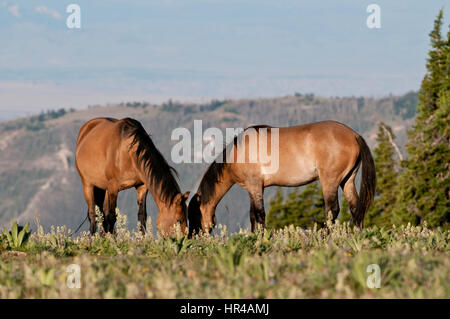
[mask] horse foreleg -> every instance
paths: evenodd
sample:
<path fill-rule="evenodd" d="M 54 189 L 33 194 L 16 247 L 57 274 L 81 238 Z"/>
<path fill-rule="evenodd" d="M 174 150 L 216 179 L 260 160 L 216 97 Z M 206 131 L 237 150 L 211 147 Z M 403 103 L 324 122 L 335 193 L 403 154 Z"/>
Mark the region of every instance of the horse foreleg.
<path fill-rule="evenodd" d="M 147 212 L 146 209 L 146 200 L 148 192 L 148 188 L 144 185 L 143 185 L 136 187 L 137 196 L 138 214 L 138 219 L 140 226 L 139 225 L 140 230 L 144 235 L 146 231 Z"/>
<path fill-rule="evenodd" d="M 265 226 L 265 213 L 263 196 L 263 192 L 261 189 L 261 191 L 254 193 L 250 193 L 249 191 L 250 199 L 250 213 L 251 231 L 253 232 L 259 227 L 264 228 Z"/>

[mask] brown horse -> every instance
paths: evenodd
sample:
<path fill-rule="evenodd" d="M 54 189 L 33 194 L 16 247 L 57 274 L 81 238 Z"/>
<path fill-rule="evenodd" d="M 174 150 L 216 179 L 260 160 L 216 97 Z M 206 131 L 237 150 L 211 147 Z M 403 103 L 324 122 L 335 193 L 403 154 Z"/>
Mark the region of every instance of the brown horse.
<path fill-rule="evenodd" d="M 202 178 L 198 190 L 189 203 L 188 211 L 189 231 L 191 235 L 200 231 L 210 232 L 216 223 L 215 210 L 218 203 L 235 183 L 247 190 L 250 196 L 250 218 L 252 232 L 258 224 L 264 227 L 265 219 L 263 196 L 264 188 L 270 186 L 301 186 L 319 179 L 323 189 L 326 213 L 331 212 L 334 220 L 339 215 L 338 186 L 342 188 L 350 207 L 353 222 L 362 229 L 364 217 L 374 196 L 376 183 L 374 162 L 367 144 L 361 136 L 345 125 L 334 121 L 325 121 L 298 126 L 279 128 L 264 126 L 250 127 L 235 139 L 209 167 Z M 268 170 L 268 161 L 261 158 L 260 149 L 266 143 L 271 163 L 277 158 L 278 164 L 276 170 Z M 361 187 L 359 197 L 355 187 L 355 177 L 361 163 L 363 167 Z M 238 161 L 240 155 L 245 161 Z"/>
<path fill-rule="evenodd" d="M 185 201 L 190 193 L 182 194 L 173 174 L 175 170 L 170 166 L 155 146 L 150 137 L 139 122 L 133 119 L 127 118 L 119 120 L 110 118 L 95 118 L 84 124 L 78 135 L 76 153 L 76 166 L 82 181 L 84 194 L 88 207 L 88 214 L 91 234 L 96 232 L 95 205 L 102 211 L 104 218 L 103 227 L 106 232 L 113 232 L 116 219 L 116 208 L 118 192 L 132 187 L 136 187 L 138 207 L 138 219 L 141 231 L 145 233 L 147 216 L 146 205 L 146 199 L 149 189 L 159 210 L 157 221 L 157 229 L 164 233 L 171 233 L 173 226 L 178 223 L 184 233 L 187 226 Z"/>

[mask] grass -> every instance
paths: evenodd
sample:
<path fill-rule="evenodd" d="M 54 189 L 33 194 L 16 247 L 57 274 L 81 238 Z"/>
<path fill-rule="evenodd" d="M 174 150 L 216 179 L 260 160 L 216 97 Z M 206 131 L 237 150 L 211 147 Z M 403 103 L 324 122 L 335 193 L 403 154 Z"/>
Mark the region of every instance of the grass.
<path fill-rule="evenodd" d="M 125 216 L 119 215 L 116 236 L 95 236 L 91 238 L 86 234 L 71 238 L 64 227 L 54 228 L 45 234 L 41 227 L 19 248 L 11 249 L 4 237 L 0 241 L 0 298 L 450 298 L 450 284 L 449 231 L 433 230 L 423 227 L 404 226 L 391 229 L 368 228 L 360 231 L 347 224 L 333 224 L 328 222 L 326 228 L 308 230 L 291 227 L 276 231 L 261 231 L 255 234 L 244 231 L 229 235 L 225 227 L 220 226 L 213 236 L 202 235 L 190 240 L 181 234 L 176 238 L 165 239 L 151 235 L 142 236 L 138 233 L 127 229 Z M 67 287 L 68 267 L 72 264 L 77 264 L 80 268 L 81 289 Z M 380 288 L 367 288 L 367 279 L 371 274 L 366 271 L 370 264 L 378 264 L 381 270 Z"/>

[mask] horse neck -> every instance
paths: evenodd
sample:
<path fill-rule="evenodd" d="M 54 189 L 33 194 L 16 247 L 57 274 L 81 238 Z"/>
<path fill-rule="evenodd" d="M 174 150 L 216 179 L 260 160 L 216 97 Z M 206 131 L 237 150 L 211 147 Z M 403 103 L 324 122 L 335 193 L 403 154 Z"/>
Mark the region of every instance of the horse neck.
<path fill-rule="evenodd" d="M 220 201 L 232 186 L 236 183 L 229 171 L 229 165 L 227 165 L 224 169 L 224 171 L 221 177 L 220 177 L 215 185 L 214 194 L 214 196 L 206 203 L 204 205 L 210 206 L 215 208 Z"/>
<path fill-rule="evenodd" d="M 168 202 L 167 202 L 162 199 L 161 192 L 159 188 L 154 186 L 155 185 L 150 185 L 149 190 L 155 202 L 159 212 L 161 212 L 163 208 L 167 208 L 170 206 Z"/>
<path fill-rule="evenodd" d="M 156 185 L 151 182 L 151 179 L 150 172 L 146 172 L 142 169 L 142 173 L 145 178 L 144 178 L 148 183 L 148 189 L 152 196 L 160 212 L 162 208 L 169 208 L 170 204 L 169 201 L 163 199 L 162 195 L 162 191 L 163 185 L 167 180 L 171 178 L 175 180 L 169 182 L 173 183 L 177 183 L 174 177 L 170 175 L 167 176 L 167 179 L 162 181 L 160 185 Z"/>

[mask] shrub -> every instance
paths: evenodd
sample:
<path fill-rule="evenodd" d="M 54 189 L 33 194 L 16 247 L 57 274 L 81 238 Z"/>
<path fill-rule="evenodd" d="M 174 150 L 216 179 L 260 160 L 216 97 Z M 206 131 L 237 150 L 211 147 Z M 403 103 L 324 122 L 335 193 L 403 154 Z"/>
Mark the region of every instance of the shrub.
<path fill-rule="evenodd" d="M 8 249 L 17 250 L 23 249 L 27 244 L 31 231 L 29 231 L 29 226 L 28 222 L 25 226 L 19 226 L 15 220 L 12 224 L 12 227 L 10 231 L 5 227 L 3 233 L 6 239 Z"/>

